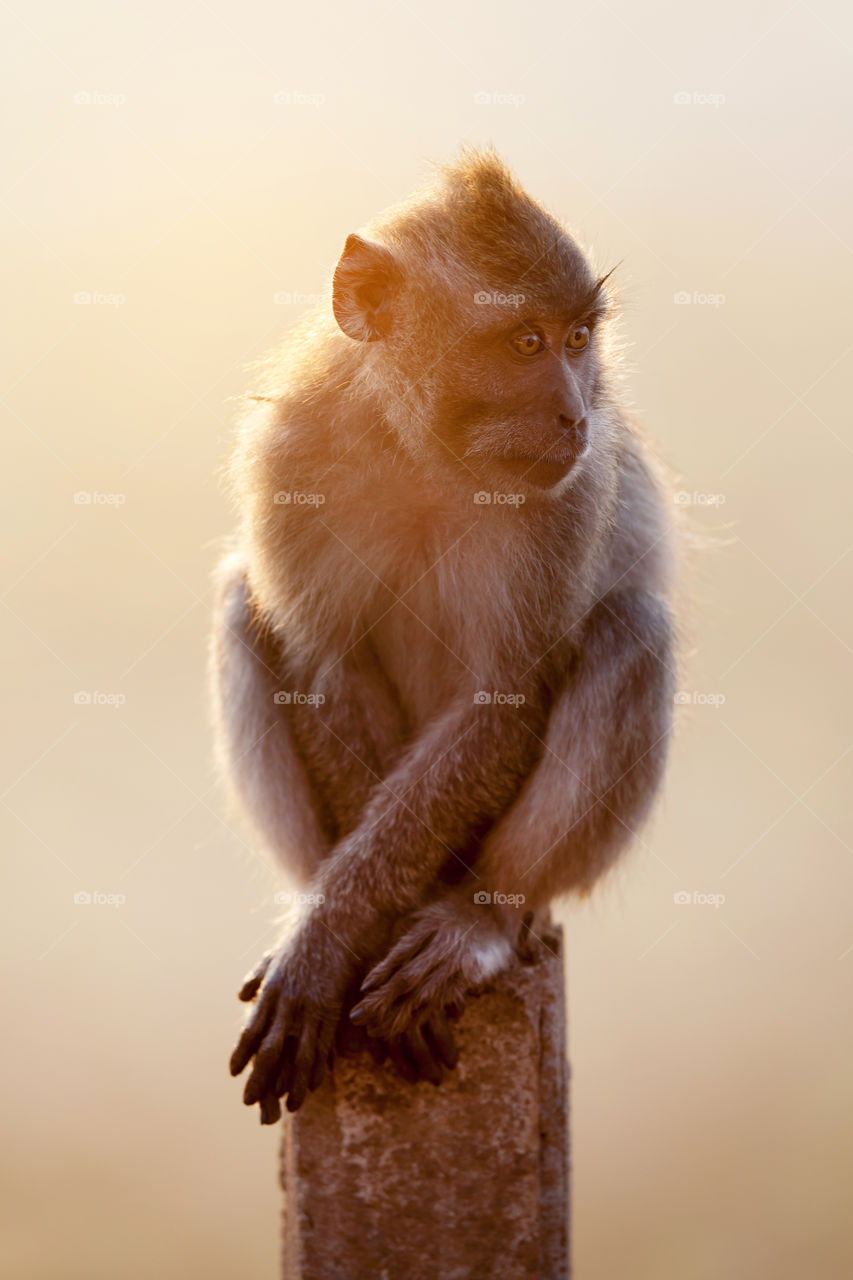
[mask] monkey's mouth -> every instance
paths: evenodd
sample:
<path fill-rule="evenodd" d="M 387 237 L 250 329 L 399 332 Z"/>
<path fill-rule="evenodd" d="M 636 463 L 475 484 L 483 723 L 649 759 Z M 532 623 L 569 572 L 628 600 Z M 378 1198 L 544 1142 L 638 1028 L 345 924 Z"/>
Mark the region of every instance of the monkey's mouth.
<path fill-rule="evenodd" d="M 510 471 L 513 476 L 545 489 L 553 487 L 561 481 L 577 461 L 577 456 L 572 451 L 559 457 L 536 455 L 514 455 L 498 459 L 503 469 Z"/>

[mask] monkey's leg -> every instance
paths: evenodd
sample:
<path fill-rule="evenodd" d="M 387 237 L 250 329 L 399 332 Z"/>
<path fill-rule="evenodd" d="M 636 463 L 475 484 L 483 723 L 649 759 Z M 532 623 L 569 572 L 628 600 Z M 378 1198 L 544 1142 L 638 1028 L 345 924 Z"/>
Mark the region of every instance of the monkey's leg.
<path fill-rule="evenodd" d="M 339 840 L 358 825 L 371 793 L 389 773 L 402 752 L 408 729 L 397 694 L 380 665 L 368 634 L 355 642 L 343 655 L 322 660 L 316 668 L 302 672 L 298 679 L 301 684 L 288 708 L 293 735 L 311 781 L 312 789 L 325 811 L 334 817 L 334 839 Z"/>
<path fill-rule="evenodd" d="M 579 660 L 554 705 L 545 736 L 545 751 L 513 804 L 487 835 L 472 875 L 438 901 L 412 915 L 410 929 L 367 978 L 354 1017 L 376 1034 L 394 1034 L 494 976 L 510 960 L 526 912 L 546 906 L 556 895 L 571 890 L 586 893 L 634 835 L 650 807 L 663 772 L 670 727 L 673 682 L 672 626 L 666 604 L 652 593 L 622 592 L 602 599 L 588 619 Z"/>
<path fill-rule="evenodd" d="M 304 881 L 314 873 L 334 842 L 356 825 L 371 793 L 389 771 L 403 746 L 407 729 L 394 692 L 380 668 L 367 638 L 355 644 L 345 655 L 309 672 L 300 669 L 281 638 L 273 635 L 255 609 L 241 556 L 236 552 L 224 561 L 219 572 L 219 604 L 213 640 L 213 687 L 218 750 L 248 818 L 288 868 Z"/>
<path fill-rule="evenodd" d="M 286 681 L 277 652 L 254 610 L 240 553 L 232 553 L 222 563 L 218 572 L 218 598 L 212 648 L 212 684 L 217 753 L 248 821 L 283 864 L 304 885 L 330 851 L 331 839 L 292 733 L 287 707 L 280 698 Z"/>

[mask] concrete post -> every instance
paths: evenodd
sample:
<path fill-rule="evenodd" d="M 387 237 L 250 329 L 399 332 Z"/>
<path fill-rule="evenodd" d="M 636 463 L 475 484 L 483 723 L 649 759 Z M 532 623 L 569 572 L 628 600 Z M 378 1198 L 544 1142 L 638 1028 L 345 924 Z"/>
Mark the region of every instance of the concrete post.
<path fill-rule="evenodd" d="M 367 1054 L 336 1061 L 334 1073 L 295 1116 L 286 1116 L 282 1154 L 282 1181 L 285 1193 L 283 1277 L 289 1280 L 564 1280 L 569 1276 L 568 1074 L 562 956 L 544 956 L 533 965 L 514 964 L 483 996 L 471 998 L 456 1028 L 461 1061 L 440 1086 L 406 1083 L 387 1065 L 376 1065 Z"/>

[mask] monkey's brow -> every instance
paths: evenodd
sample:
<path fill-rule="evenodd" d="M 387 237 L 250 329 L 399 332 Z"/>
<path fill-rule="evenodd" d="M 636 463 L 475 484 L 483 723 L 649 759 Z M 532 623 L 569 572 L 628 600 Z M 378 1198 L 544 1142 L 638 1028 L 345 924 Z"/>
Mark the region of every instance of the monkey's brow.
<path fill-rule="evenodd" d="M 521 322 L 534 326 L 538 321 L 548 319 L 555 322 L 599 321 L 606 313 L 609 306 L 609 301 L 603 290 L 607 281 L 616 269 L 615 267 L 598 279 L 585 293 L 577 296 L 569 290 L 557 294 L 553 294 L 549 300 L 542 299 L 542 305 L 536 312 L 520 318 Z M 535 298 L 529 300 L 535 303 Z"/>
<path fill-rule="evenodd" d="M 615 266 L 596 281 L 590 290 L 571 308 L 574 315 L 583 314 L 603 314 L 607 307 L 607 298 L 601 295 L 605 284 L 616 269 Z"/>

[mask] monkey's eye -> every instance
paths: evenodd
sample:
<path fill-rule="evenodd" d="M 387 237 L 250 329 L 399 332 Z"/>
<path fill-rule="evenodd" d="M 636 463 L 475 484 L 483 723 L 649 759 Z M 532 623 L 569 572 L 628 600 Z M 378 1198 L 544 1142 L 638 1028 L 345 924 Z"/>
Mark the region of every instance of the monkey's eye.
<path fill-rule="evenodd" d="M 568 348 L 573 351 L 579 351 L 584 349 L 588 344 L 590 340 L 590 331 L 588 325 L 580 325 L 572 330 L 569 335 L 567 341 Z"/>
<path fill-rule="evenodd" d="M 545 345 L 537 333 L 533 332 L 529 332 L 517 335 L 510 341 L 515 351 L 524 356 L 533 356 L 545 349 Z"/>

